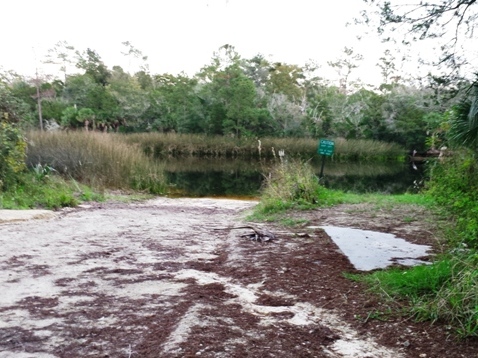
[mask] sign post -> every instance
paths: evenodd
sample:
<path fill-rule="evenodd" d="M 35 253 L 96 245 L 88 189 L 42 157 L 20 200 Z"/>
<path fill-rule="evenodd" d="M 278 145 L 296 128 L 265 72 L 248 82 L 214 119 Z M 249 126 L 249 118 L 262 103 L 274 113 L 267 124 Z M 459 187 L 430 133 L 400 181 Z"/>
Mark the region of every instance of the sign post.
<path fill-rule="evenodd" d="M 328 156 L 332 156 L 334 152 L 335 148 L 335 142 L 331 140 L 325 139 L 320 139 L 319 142 L 318 149 L 318 153 L 323 156 L 322 157 L 322 163 L 321 167 L 320 176 L 318 177 L 322 178 L 323 176 L 323 172 L 325 164 L 325 157 Z"/>

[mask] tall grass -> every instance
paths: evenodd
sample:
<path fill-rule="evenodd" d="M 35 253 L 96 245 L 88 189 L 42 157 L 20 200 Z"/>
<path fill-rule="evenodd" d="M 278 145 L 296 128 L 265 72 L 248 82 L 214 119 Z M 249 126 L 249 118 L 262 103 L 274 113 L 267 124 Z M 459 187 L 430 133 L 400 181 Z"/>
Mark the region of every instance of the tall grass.
<path fill-rule="evenodd" d="M 313 169 L 307 162 L 303 162 L 299 160 L 293 160 L 277 164 L 265 177 L 264 187 L 262 191 L 260 204 L 255 208 L 255 214 L 259 216 L 271 214 L 293 208 L 304 209 L 320 206 L 325 206 L 340 202 L 340 193 L 327 190 L 324 186 L 319 183 L 319 179 L 315 174 Z"/>
<path fill-rule="evenodd" d="M 205 156 L 218 157 L 251 157 L 272 158 L 277 157 L 280 150 L 284 150 L 289 156 L 308 159 L 317 155 L 318 140 L 309 138 L 236 138 L 225 136 L 210 136 L 190 134 L 139 133 L 126 135 L 125 140 L 129 143 L 139 145 L 146 153 L 157 157 L 171 155 Z M 335 139 L 336 148 L 333 160 L 396 160 L 403 159 L 406 151 L 397 144 L 368 140 L 357 140 Z"/>
<path fill-rule="evenodd" d="M 390 160 L 404 160 L 406 152 L 406 150 L 397 144 L 372 140 L 350 139 L 339 138 L 335 140 L 335 150 L 336 154 L 334 154 L 338 160 L 383 160 L 383 161 Z"/>
<path fill-rule="evenodd" d="M 478 336 L 478 272 L 476 269 L 478 262 L 478 254 L 468 254 L 466 255 L 454 255 L 450 260 L 449 279 L 442 285 L 438 289 L 435 294 L 429 297 L 425 296 L 420 297 L 414 304 L 413 311 L 419 319 L 430 319 L 434 321 L 438 320 L 450 323 L 455 329 L 458 334 L 463 337 L 472 336 Z M 448 260 L 438 262 L 441 264 L 448 262 Z"/>
<path fill-rule="evenodd" d="M 152 193 L 164 193 L 166 186 L 162 167 L 146 156 L 138 146 L 126 142 L 124 137 L 102 133 L 84 132 L 41 132 L 35 131 L 27 133 L 28 146 L 27 157 L 27 166 L 34 167 L 39 164 L 53 168 L 56 172 L 67 178 L 72 178 L 82 183 L 98 188 L 146 190 Z"/>

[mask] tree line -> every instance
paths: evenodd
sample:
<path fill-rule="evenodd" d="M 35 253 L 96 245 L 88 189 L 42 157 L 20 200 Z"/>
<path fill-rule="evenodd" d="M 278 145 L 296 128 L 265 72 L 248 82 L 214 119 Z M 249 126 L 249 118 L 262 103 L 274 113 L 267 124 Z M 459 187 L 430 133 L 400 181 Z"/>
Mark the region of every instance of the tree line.
<path fill-rule="evenodd" d="M 193 76 L 151 73 L 143 55 L 128 42 L 124 43 L 128 50 L 125 54 L 143 63 L 139 71 L 130 73 L 119 66 L 108 68 L 96 51 L 89 49 L 81 53 L 65 42 L 60 42 L 51 50 L 46 61 L 61 65 L 63 77 L 50 80 L 46 77 L 29 79 L 19 75 L 3 74 L 2 87 L 22 110 L 20 125 L 25 128 L 59 127 L 69 129 L 133 132 L 151 131 L 246 137 L 341 137 L 349 139 L 367 139 L 399 143 L 406 148 L 419 150 L 440 145 L 451 107 L 460 102 L 459 91 L 470 84 L 466 82 L 449 82 L 430 76 L 425 86 L 403 80 L 394 74 L 394 63 L 386 53 L 379 64 L 383 75 L 383 84 L 374 88 L 350 79 L 350 73 L 358 67 L 362 57 L 346 47 L 342 58 L 328 64 L 341 75 L 340 84 L 333 84 L 320 75 L 321 69 L 312 63 L 302 66 L 271 61 L 260 55 L 244 60 L 232 45 L 224 45 L 213 54 L 211 61 Z M 67 68 L 73 64 L 77 72 L 69 73 Z"/>

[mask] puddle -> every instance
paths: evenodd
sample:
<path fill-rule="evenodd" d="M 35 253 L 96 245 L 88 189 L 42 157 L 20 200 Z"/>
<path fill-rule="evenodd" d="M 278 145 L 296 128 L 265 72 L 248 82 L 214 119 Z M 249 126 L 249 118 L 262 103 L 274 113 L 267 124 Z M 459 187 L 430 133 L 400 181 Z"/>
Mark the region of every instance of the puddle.
<path fill-rule="evenodd" d="M 412 244 L 391 234 L 357 229 L 329 226 L 321 226 L 341 250 L 348 258 L 357 270 L 367 271 L 375 269 L 385 268 L 394 263 L 406 266 L 412 266 L 422 264 L 427 264 L 427 262 L 417 259 L 427 255 L 432 246 Z"/>

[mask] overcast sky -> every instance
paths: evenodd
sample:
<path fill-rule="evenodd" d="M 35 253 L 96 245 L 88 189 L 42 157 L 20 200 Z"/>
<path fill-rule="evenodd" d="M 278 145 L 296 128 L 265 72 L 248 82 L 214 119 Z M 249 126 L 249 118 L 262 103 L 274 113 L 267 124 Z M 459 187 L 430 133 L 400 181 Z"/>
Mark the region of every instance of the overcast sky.
<path fill-rule="evenodd" d="M 176 74 L 183 71 L 192 76 L 203 66 L 209 63 L 214 51 L 224 44 L 233 45 L 242 57 L 249 58 L 260 53 L 270 60 L 300 65 L 312 60 L 322 64 L 324 73 L 333 73 L 327 63 L 340 57 L 344 46 L 350 47 L 365 57 L 360 70 L 356 72 L 364 82 L 375 82 L 380 76 L 380 69 L 375 66 L 384 49 L 376 37 L 368 34 L 361 42 L 357 41 L 356 36 L 361 34 L 357 27 L 346 27 L 345 24 L 357 16 L 364 5 L 362 0 L 324 1 L 320 0 L 104 0 L 17 0 L 2 2 L 2 17 L 0 21 L 1 45 L 0 66 L 5 70 L 13 69 L 22 74 L 33 74 L 37 65 L 44 74 L 51 70 L 40 62 L 45 56 L 46 51 L 60 41 L 66 41 L 80 51 L 90 48 L 98 53 L 109 68 L 119 64 L 126 70 L 135 71 L 121 53 L 125 48 L 121 43 L 128 40 L 147 57 L 151 72 Z"/>

